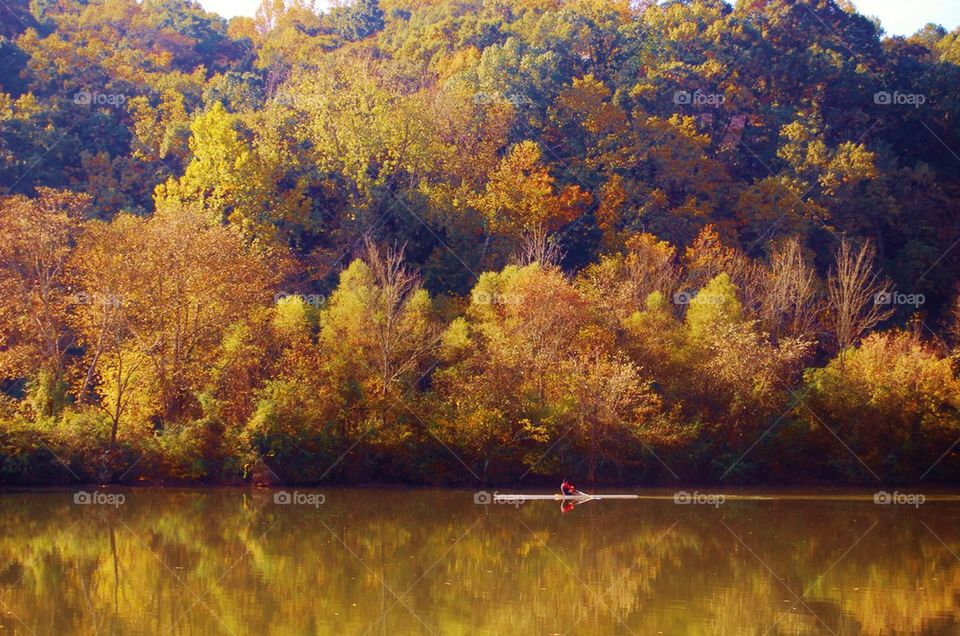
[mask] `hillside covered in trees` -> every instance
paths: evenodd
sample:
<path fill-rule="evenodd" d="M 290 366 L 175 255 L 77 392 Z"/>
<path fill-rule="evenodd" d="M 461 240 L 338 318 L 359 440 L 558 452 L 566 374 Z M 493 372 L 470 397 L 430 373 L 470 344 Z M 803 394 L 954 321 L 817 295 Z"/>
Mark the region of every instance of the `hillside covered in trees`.
<path fill-rule="evenodd" d="M 183 480 L 310 483 L 380 481 L 445 484 L 533 482 L 563 474 L 593 483 L 960 482 L 960 34 L 932 24 L 909 38 L 890 37 L 844 0 L 640 0 L 357 0 L 322 13 L 307 0 L 265 0 L 254 18 L 221 19 L 188 0 L 4 0 L 0 29 L 0 483 Z"/>

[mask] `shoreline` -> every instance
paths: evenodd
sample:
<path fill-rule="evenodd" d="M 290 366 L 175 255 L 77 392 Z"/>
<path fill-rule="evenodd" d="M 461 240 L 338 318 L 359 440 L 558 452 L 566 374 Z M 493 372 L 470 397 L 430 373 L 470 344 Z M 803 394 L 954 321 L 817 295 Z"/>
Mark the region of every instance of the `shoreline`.
<path fill-rule="evenodd" d="M 706 485 L 669 488 L 660 486 L 650 487 L 607 487 L 589 490 L 594 495 L 628 494 L 637 496 L 637 500 L 671 500 L 676 493 L 722 494 L 729 500 L 757 501 L 764 500 L 829 500 L 844 501 L 857 500 L 880 492 L 908 494 L 922 492 L 929 501 L 960 501 L 960 484 L 954 485 L 939 485 L 927 488 L 903 485 L 870 487 L 838 486 L 775 486 L 713 487 Z M 73 492 L 85 489 L 105 491 L 141 491 L 174 492 L 183 491 L 195 493 L 238 492 L 246 493 L 290 491 L 318 492 L 357 491 L 408 493 L 423 493 L 430 492 L 475 494 L 479 492 L 500 495 L 537 495 L 556 494 L 553 489 L 538 487 L 524 488 L 473 488 L 454 486 L 429 486 L 382 484 L 347 485 L 341 484 L 322 486 L 200 484 L 194 483 L 138 484 L 96 484 L 13 486 L 0 485 L 0 494 L 60 492 Z"/>

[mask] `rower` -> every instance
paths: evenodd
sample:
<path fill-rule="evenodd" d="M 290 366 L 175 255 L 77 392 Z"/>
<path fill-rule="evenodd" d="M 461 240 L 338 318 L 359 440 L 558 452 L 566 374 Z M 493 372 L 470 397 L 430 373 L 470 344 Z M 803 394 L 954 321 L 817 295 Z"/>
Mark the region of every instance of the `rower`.
<path fill-rule="evenodd" d="M 563 496 L 576 496 L 581 494 L 568 480 L 564 479 L 560 487 Z"/>

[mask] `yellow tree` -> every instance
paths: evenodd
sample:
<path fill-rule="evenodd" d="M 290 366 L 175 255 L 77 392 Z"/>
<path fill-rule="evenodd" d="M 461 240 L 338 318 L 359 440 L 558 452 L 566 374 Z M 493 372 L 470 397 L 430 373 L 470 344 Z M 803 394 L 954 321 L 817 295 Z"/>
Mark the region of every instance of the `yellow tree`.
<path fill-rule="evenodd" d="M 66 323 L 72 300 L 66 285 L 66 264 L 75 232 L 89 203 L 89 198 L 75 193 L 41 188 L 35 199 L 18 196 L 0 198 L 0 294 L 3 300 L 0 304 L 0 377 L 7 379 L 30 377 L 34 382 L 34 406 L 38 414 L 50 414 L 62 401 L 64 392 L 63 375 L 66 357 L 73 340 Z"/>
<path fill-rule="evenodd" d="M 427 117 L 430 107 L 422 95 L 391 78 L 388 69 L 380 68 L 369 60 L 340 57 L 325 62 L 320 70 L 305 75 L 290 84 L 284 100 L 290 102 L 293 112 L 303 114 L 299 119 L 299 137 L 310 144 L 312 158 L 320 173 L 339 173 L 343 178 L 351 196 L 361 206 L 371 203 L 378 188 L 396 186 L 416 186 L 428 165 L 426 149 L 431 138 L 431 124 Z"/>
<path fill-rule="evenodd" d="M 162 92 L 158 107 L 153 107 L 147 97 L 141 96 L 130 99 L 127 108 L 133 118 L 132 131 L 135 137 L 132 155 L 143 161 L 151 161 L 164 160 L 170 157 L 186 162 L 189 154 L 190 122 L 182 92 L 170 88 Z"/>
<path fill-rule="evenodd" d="M 916 334 L 905 331 L 890 331 L 867 336 L 859 346 L 849 348 L 824 368 L 809 370 L 805 376 L 810 397 L 810 411 L 799 409 L 799 414 L 812 427 L 815 452 L 834 457 L 840 466 L 849 459 L 849 476 L 864 478 L 866 471 L 860 463 L 850 457 L 847 449 L 837 443 L 834 435 L 838 435 L 868 468 L 883 479 L 912 480 L 924 479 L 937 463 L 941 469 L 956 462 L 956 453 L 948 453 L 960 432 L 960 383 L 948 358 Z"/>
<path fill-rule="evenodd" d="M 809 122 L 795 121 L 783 127 L 781 131 L 781 144 L 777 155 L 787 162 L 798 176 L 817 186 L 824 196 L 834 196 L 840 187 L 845 185 L 877 178 L 876 155 L 866 150 L 864 145 L 851 142 L 840 143 L 835 149 L 829 148 L 823 140 L 818 126 Z"/>
<path fill-rule="evenodd" d="M 611 321 L 614 329 L 619 328 L 621 323 L 635 313 L 644 310 L 648 297 L 656 291 L 665 297 L 672 298 L 680 283 L 681 274 L 675 248 L 668 243 L 657 239 L 654 235 L 644 233 L 636 235 L 627 240 L 627 253 L 601 257 L 599 263 L 589 266 L 579 274 L 578 280 L 582 289 L 601 310 L 602 315 Z"/>
<path fill-rule="evenodd" d="M 72 286 L 79 291 L 75 295 L 78 304 L 70 319 L 79 343 L 85 350 L 83 380 L 76 392 L 79 403 L 92 402 L 105 412 L 111 420 L 110 453 L 115 449 L 121 421 L 127 413 L 136 392 L 141 369 L 147 360 L 147 350 L 133 343 L 130 327 L 135 317 L 130 315 L 133 298 L 131 294 L 136 283 L 136 272 L 130 267 L 130 255 L 144 253 L 147 221 L 131 215 L 120 215 L 110 223 L 94 221 L 85 226 L 70 260 L 70 275 Z"/>
<path fill-rule="evenodd" d="M 712 423 L 720 425 L 719 434 L 734 452 L 740 452 L 756 440 L 756 435 L 766 419 L 781 414 L 785 406 L 789 388 L 795 385 L 810 344 L 796 339 L 782 338 L 776 347 L 770 344 L 768 336 L 757 329 L 756 321 L 747 319 L 737 295 L 737 288 L 724 272 L 709 282 L 690 301 L 685 319 L 686 339 L 684 355 L 690 374 L 697 380 L 689 383 L 687 409 L 692 413 L 705 415 Z"/>
<path fill-rule="evenodd" d="M 189 143 L 191 158 L 184 175 L 178 180 L 173 179 L 157 187 L 156 197 L 158 205 L 175 204 L 190 204 L 199 205 L 208 210 L 211 218 L 219 222 L 228 218 L 242 186 L 242 174 L 249 170 L 252 159 L 250 147 L 240 139 L 236 129 L 236 119 L 229 114 L 220 103 L 216 103 L 209 111 L 198 116 L 191 126 L 191 137 Z"/>
<path fill-rule="evenodd" d="M 708 223 L 697 235 L 693 242 L 686 248 L 683 259 L 686 272 L 686 284 L 690 286 L 684 291 L 691 292 L 705 285 L 722 273 L 726 273 L 737 288 L 737 292 L 746 315 L 753 317 L 757 312 L 761 299 L 765 272 L 759 263 L 748 258 L 743 252 L 724 243 L 714 225 Z"/>
<path fill-rule="evenodd" d="M 564 360 L 573 355 L 573 343 L 588 317 L 587 306 L 583 298 L 558 270 L 533 264 L 525 267 L 508 266 L 501 272 L 483 273 L 473 290 L 466 316 L 453 322 L 444 335 L 443 354 L 447 365 L 433 377 L 443 404 L 439 424 L 441 437 L 462 450 L 480 478 L 485 480 L 497 472 L 519 473 L 527 455 L 546 442 L 557 429 L 568 411 L 559 400 L 564 372 L 560 370 Z"/>
<path fill-rule="evenodd" d="M 277 237 L 278 231 L 284 224 L 306 225 L 311 203 L 305 192 L 307 185 L 303 179 L 296 179 L 290 188 L 279 187 L 283 176 L 282 158 L 277 153 L 264 153 L 240 135 L 240 119 L 228 113 L 218 101 L 209 111 L 198 116 L 191 126 L 190 148 L 191 158 L 183 175 L 157 187 L 155 197 L 158 207 L 183 205 L 197 207 L 206 211 L 212 221 L 219 223 L 225 221 L 238 227 L 247 240 L 257 240 L 268 245 Z"/>
<path fill-rule="evenodd" d="M 441 430 L 458 448 L 465 449 L 482 480 L 490 477 L 492 472 L 516 472 L 526 463 L 530 469 L 548 470 L 559 465 L 577 465 L 577 458 L 583 458 L 589 480 L 595 479 L 602 464 L 637 460 L 638 437 L 647 433 L 660 415 L 660 403 L 640 369 L 617 352 L 612 333 L 599 321 L 587 298 L 559 270 L 535 264 L 524 267 L 509 266 L 501 272 L 483 274 L 474 289 L 466 318 L 455 321 L 445 333 L 443 353 L 448 364 L 434 379 L 442 400 Z M 535 449 L 553 439 L 555 452 L 538 464 Z"/>
<path fill-rule="evenodd" d="M 432 314 L 432 302 L 419 277 L 403 264 L 403 250 L 381 249 L 368 241 L 362 259 L 354 260 L 340 276 L 340 282 L 320 316 L 320 348 L 324 356 L 325 372 L 339 391 L 344 409 L 339 418 L 342 439 L 347 442 L 361 426 L 372 427 L 388 435 L 399 435 L 400 431 L 393 430 L 391 416 L 409 417 L 408 396 L 428 370 L 439 344 L 439 331 Z"/>
<path fill-rule="evenodd" d="M 155 406 L 154 415 L 167 424 L 196 409 L 196 394 L 206 383 L 212 370 L 209 363 L 228 326 L 244 317 L 252 308 L 266 303 L 276 274 L 271 272 L 266 253 L 252 251 L 237 230 L 211 221 L 206 212 L 185 207 L 165 207 L 146 221 L 120 216 L 108 227 L 95 227 L 83 239 L 76 266 L 78 287 L 90 298 L 99 299 L 82 313 L 78 324 L 96 370 L 101 398 L 109 400 L 116 412 L 127 390 L 140 394 L 139 402 Z M 109 354 L 112 371 L 109 375 L 100 370 L 96 352 Z M 130 384 L 132 375 L 138 379 L 135 387 Z"/>
<path fill-rule="evenodd" d="M 604 328 L 592 327 L 580 333 L 575 354 L 569 358 L 563 366 L 568 384 L 566 390 L 573 402 L 571 418 L 574 447 L 580 451 L 586 462 L 586 476 L 589 483 L 596 483 L 600 466 L 606 463 L 620 469 L 626 464 L 640 465 L 640 447 L 637 442 L 646 438 L 655 443 L 659 441 L 655 432 L 667 425 L 660 397 L 653 391 L 651 379 L 635 364 L 617 350 L 610 333 Z"/>
<path fill-rule="evenodd" d="M 590 195 L 575 185 L 565 187 L 559 186 L 544 164 L 540 147 L 534 141 L 524 141 L 514 146 L 490 177 L 483 193 L 475 198 L 475 204 L 486 216 L 493 231 L 532 245 L 533 260 L 542 262 L 547 251 L 549 234 L 575 219 L 584 212 L 590 201 Z"/>
<path fill-rule="evenodd" d="M 427 178 L 421 179 L 419 187 L 439 208 L 451 208 L 459 211 L 468 206 L 473 195 L 481 189 L 500 162 L 502 150 L 507 147 L 510 131 L 516 116 L 516 108 L 508 100 L 477 100 L 475 90 L 459 82 L 450 82 L 437 90 L 426 89 L 420 97 L 425 102 L 424 108 L 429 115 L 429 136 L 424 140 L 428 147 L 424 154 L 428 164 Z"/>

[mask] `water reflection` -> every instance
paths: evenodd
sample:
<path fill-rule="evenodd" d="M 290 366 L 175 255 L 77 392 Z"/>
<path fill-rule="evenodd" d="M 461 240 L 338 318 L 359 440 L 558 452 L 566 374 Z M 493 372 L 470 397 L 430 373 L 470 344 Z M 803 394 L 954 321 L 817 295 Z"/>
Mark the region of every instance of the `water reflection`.
<path fill-rule="evenodd" d="M 73 504 L 73 492 L 8 493 L 0 496 L 0 626 L 4 633 L 69 634 L 771 634 L 960 634 L 960 502 L 929 501 L 920 507 L 878 506 L 868 501 L 769 500 L 729 501 L 720 507 L 675 505 L 671 499 L 591 502 L 564 513 L 551 500 L 512 505 L 475 505 L 471 493 L 443 491 L 328 490 L 323 505 L 275 503 L 273 492 L 239 490 L 183 491 L 133 490 L 119 506 Z"/>

